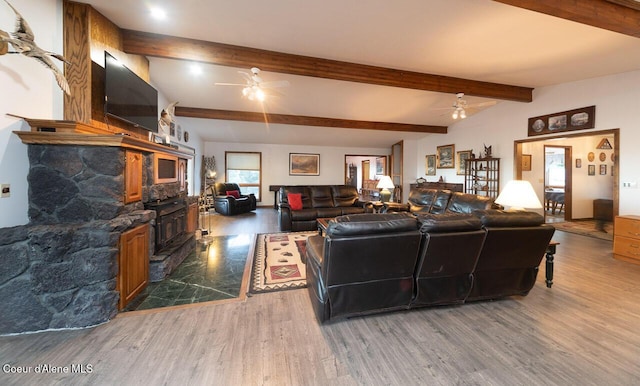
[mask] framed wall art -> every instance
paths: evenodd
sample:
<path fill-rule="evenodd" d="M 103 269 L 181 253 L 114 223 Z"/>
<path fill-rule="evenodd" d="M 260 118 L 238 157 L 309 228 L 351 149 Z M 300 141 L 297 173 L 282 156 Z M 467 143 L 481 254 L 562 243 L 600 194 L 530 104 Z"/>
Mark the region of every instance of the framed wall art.
<path fill-rule="evenodd" d="M 468 150 L 464 151 L 458 151 L 457 154 L 457 174 L 460 175 L 464 175 L 466 171 L 466 160 L 471 158 L 471 154 L 472 152 L 471 150 Z"/>
<path fill-rule="evenodd" d="M 551 134 L 558 132 L 577 130 L 590 129 L 595 127 L 595 106 L 590 106 L 582 108 L 541 116 L 529 118 L 528 123 L 528 136 Z"/>
<path fill-rule="evenodd" d="M 575 161 L 575 167 L 577 168 L 581 168 L 582 166 L 582 159 L 578 158 Z"/>
<path fill-rule="evenodd" d="M 455 146 L 452 144 L 450 145 L 437 146 L 437 168 L 445 169 L 448 168 L 455 168 Z"/>
<path fill-rule="evenodd" d="M 602 175 L 606 175 L 607 173 L 607 165 L 605 164 L 601 164 L 600 167 L 599 174 Z"/>
<path fill-rule="evenodd" d="M 435 176 L 436 174 L 436 154 L 431 154 L 433 155 L 426 155 L 425 158 L 425 167 L 426 175 L 429 176 Z"/>
<path fill-rule="evenodd" d="M 588 175 L 590 176 L 594 176 L 595 174 L 595 165 L 591 164 L 589 165 L 588 166 Z"/>
<path fill-rule="evenodd" d="M 385 175 L 387 174 L 386 169 L 386 157 L 376 157 L 376 175 Z"/>
<path fill-rule="evenodd" d="M 318 154 L 294 153 L 290 153 L 289 175 L 298 176 L 317 176 L 320 174 L 319 169 L 319 163 L 320 155 Z"/>

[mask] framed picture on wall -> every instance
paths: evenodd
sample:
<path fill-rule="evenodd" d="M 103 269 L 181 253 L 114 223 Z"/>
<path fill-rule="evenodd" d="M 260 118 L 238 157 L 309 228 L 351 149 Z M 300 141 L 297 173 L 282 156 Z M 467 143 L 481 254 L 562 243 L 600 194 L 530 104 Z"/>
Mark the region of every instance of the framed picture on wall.
<path fill-rule="evenodd" d="M 319 176 L 319 162 L 320 154 L 290 153 L 290 158 L 289 175 L 296 176 Z"/>
<path fill-rule="evenodd" d="M 581 168 L 582 166 L 582 160 L 579 158 L 578 157 L 575 161 L 575 167 L 577 168 Z"/>
<path fill-rule="evenodd" d="M 606 164 L 602 164 L 601 163 L 600 168 L 599 174 L 602 175 L 606 175 L 607 173 L 607 166 Z"/>
<path fill-rule="evenodd" d="M 386 157 L 376 157 L 376 175 L 385 175 L 387 174 L 386 169 Z"/>
<path fill-rule="evenodd" d="M 548 134 L 567 131 L 577 130 L 590 129 L 595 127 L 595 106 L 589 106 L 578 109 L 529 118 L 528 123 L 528 136 L 532 136 Z"/>
<path fill-rule="evenodd" d="M 451 169 L 455 167 L 455 148 L 454 143 L 450 145 L 438 146 L 437 149 L 437 168 L 443 169 L 447 168 L 451 168 Z"/>
<path fill-rule="evenodd" d="M 592 165 L 588 165 L 588 175 L 590 176 L 594 176 L 595 174 L 595 165 L 591 164 Z"/>
<path fill-rule="evenodd" d="M 436 174 L 436 154 L 431 154 L 433 155 L 426 155 L 425 158 L 425 167 L 426 175 L 429 176 L 435 176 Z"/>
<path fill-rule="evenodd" d="M 464 175 L 466 171 L 466 159 L 470 159 L 472 150 L 467 150 L 465 151 L 458 151 L 457 154 L 457 174 L 460 175 Z"/>

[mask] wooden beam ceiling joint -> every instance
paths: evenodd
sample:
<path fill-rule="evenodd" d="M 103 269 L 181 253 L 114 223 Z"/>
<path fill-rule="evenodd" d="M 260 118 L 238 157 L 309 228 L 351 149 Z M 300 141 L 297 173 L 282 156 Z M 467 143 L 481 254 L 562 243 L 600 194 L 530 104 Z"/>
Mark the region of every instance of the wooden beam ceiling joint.
<path fill-rule="evenodd" d="M 635 37 L 640 39 L 640 3 L 629 0 L 590 0 L 570 1 L 548 0 L 493 0 L 497 2 L 545 14 L 607 30 Z"/>
<path fill-rule="evenodd" d="M 362 83 L 455 94 L 463 91 L 467 95 L 487 98 L 525 102 L 532 102 L 532 88 L 451 77 L 333 60 L 231 45 L 220 43 L 162 35 L 130 30 L 123 30 L 123 48 L 125 53 L 165 58 L 196 61 L 220 65 L 238 67 L 258 67 L 265 71 Z"/>
<path fill-rule="evenodd" d="M 447 134 L 447 126 L 438 126 L 383 122 L 366 121 L 293 115 L 240 111 L 210 109 L 176 106 L 175 113 L 176 116 L 206 119 L 212 119 L 257 122 L 262 122 L 272 124 L 281 124 L 352 129 L 360 129 L 385 131 L 426 133 Z"/>

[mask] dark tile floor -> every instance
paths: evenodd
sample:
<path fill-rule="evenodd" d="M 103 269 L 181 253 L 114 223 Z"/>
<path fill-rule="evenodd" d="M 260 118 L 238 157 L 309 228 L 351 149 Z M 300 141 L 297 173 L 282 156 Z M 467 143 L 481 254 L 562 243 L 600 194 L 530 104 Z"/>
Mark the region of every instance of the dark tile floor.
<path fill-rule="evenodd" d="M 254 240 L 254 234 L 243 234 L 242 235 L 206 236 L 199 240 L 194 251 L 163 281 L 149 284 L 147 288 L 130 303 L 125 311 L 144 310 L 148 309 L 235 298 L 239 297 L 246 262 Z"/>

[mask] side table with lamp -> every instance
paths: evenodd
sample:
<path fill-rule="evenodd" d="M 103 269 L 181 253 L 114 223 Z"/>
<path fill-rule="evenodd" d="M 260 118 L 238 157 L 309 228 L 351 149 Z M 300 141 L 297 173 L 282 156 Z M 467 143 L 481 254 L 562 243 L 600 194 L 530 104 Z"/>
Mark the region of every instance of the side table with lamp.
<path fill-rule="evenodd" d="M 394 190 L 395 186 L 389 175 L 383 175 L 380 179 L 376 187 L 381 190 L 380 193 L 380 197 L 382 202 L 389 202 L 391 199 L 391 193 L 390 189 Z"/>

